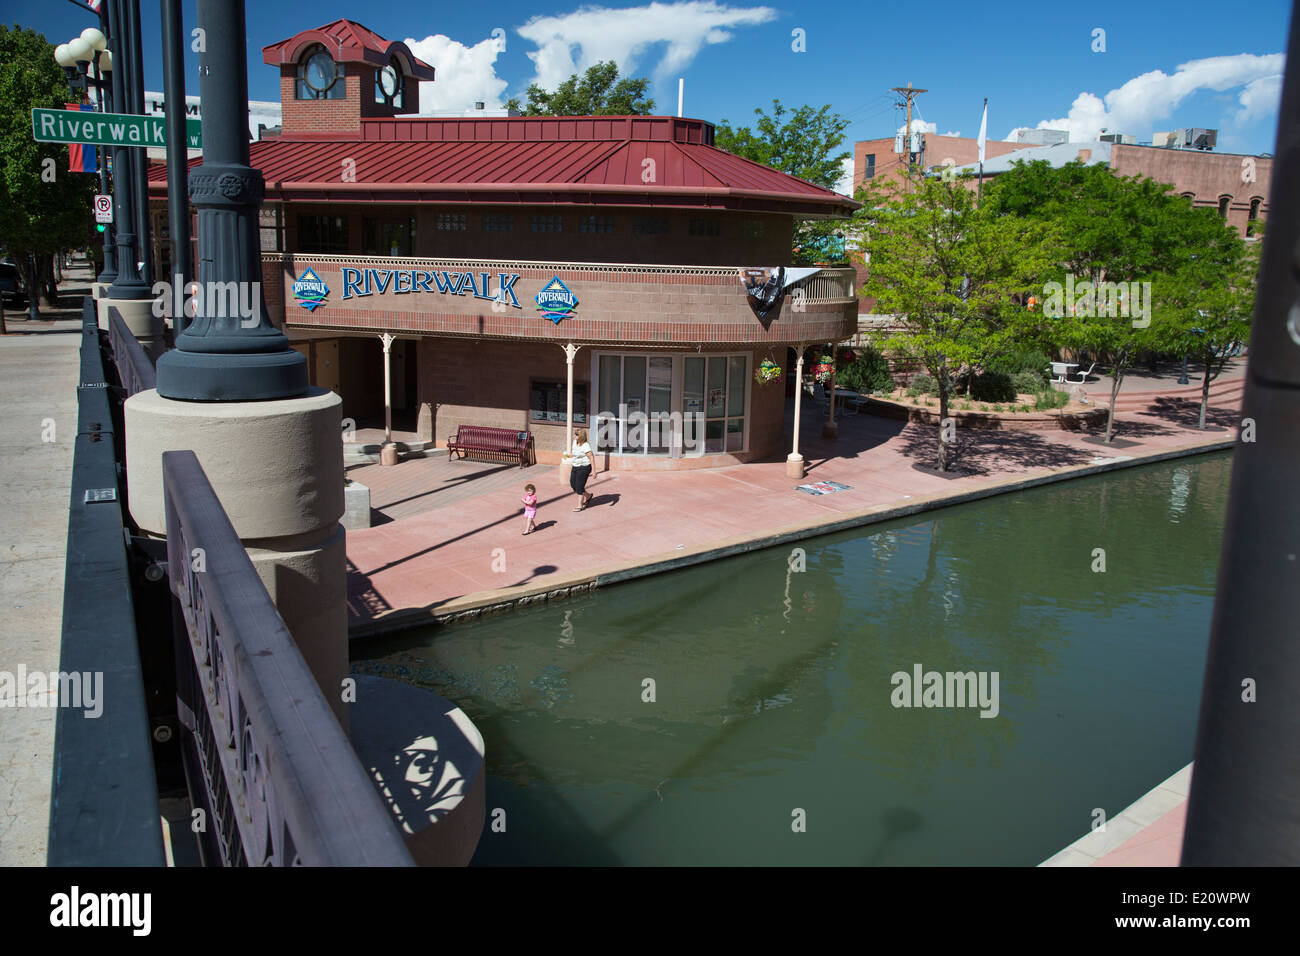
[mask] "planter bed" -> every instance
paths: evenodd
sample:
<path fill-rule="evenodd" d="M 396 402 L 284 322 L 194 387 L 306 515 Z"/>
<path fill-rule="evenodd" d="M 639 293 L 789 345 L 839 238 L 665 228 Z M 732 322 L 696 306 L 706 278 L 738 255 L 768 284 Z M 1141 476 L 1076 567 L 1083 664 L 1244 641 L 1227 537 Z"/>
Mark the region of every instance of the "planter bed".
<path fill-rule="evenodd" d="M 1107 410 L 1105 406 L 1089 406 L 1073 403 L 1056 410 L 1025 412 L 1001 412 L 957 409 L 950 402 L 949 413 L 954 419 L 958 428 L 1013 431 L 1058 430 L 1079 431 L 1105 425 Z M 916 405 L 905 399 L 872 396 L 863 411 L 882 417 L 937 426 L 940 420 L 937 399 L 934 406 Z"/>

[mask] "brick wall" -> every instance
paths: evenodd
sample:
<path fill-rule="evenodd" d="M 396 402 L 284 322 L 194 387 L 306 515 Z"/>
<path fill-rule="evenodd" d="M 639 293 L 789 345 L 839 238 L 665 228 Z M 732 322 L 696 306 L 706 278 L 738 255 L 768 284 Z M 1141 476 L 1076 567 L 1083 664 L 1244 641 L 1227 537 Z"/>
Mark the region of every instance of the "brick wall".
<path fill-rule="evenodd" d="M 344 64 L 346 95 L 344 99 L 324 100 L 299 100 L 295 95 L 296 67 L 291 65 L 281 66 L 282 135 L 288 136 L 298 132 L 325 133 L 329 132 L 350 133 L 360 132 L 362 110 L 361 89 L 371 89 L 363 84 L 363 73 L 370 72 L 370 84 L 373 85 L 373 70 L 368 70 L 359 64 Z"/>

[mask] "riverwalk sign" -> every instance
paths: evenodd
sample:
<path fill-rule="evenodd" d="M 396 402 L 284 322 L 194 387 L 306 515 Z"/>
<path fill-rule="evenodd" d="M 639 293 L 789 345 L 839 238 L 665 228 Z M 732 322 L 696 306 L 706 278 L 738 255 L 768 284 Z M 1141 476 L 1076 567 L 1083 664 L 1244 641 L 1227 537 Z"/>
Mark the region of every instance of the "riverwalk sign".
<path fill-rule="evenodd" d="M 39 142 L 70 143 L 90 143 L 126 147 L 161 147 L 166 145 L 165 117 L 126 114 L 83 112 L 71 110 L 32 108 L 32 122 L 34 138 Z M 199 120 L 186 119 L 186 145 L 189 150 L 202 148 L 201 124 Z"/>

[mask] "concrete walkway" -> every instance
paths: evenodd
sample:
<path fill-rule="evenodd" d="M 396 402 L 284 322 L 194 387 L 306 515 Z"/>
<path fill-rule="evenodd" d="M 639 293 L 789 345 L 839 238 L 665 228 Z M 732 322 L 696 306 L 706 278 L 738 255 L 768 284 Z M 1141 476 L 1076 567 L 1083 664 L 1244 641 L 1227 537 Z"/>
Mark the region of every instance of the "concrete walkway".
<path fill-rule="evenodd" d="M 471 495 L 473 484 L 461 483 L 453 507 L 441 507 L 443 494 L 428 494 L 422 499 L 429 510 L 348 535 L 350 625 L 354 637 L 432 620 L 465 617 L 546 595 L 554 596 L 651 572 L 912 513 L 1075 475 L 1233 444 L 1235 431 L 1198 432 L 1182 409 L 1154 406 L 1142 412 L 1117 413 L 1123 448 L 1096 444 L 1085 433 L 958 431 L 958 477 L 942 477 L 922 467 L 934 460 L 936 429 L 862 414 L 840 418 L 839 437 L 823 440 L 819 413 L 805 414 L 800 446 L 808 461 L 808 481 L 837 481 L 852 489 L 820 497 L 798 491 L 779 460 L 723 468 L 671 473 L 604 472 L 594 475 L 588 487 L 596 496 L 584 513 L 572 513 L 577 500 L 554 472 L 536 468 L 514 470 L 513 484 Z M 539 491 L 538 532 L 523 538 L 518 484 L 536 482 Z M 413 461 L 370 472 L 375 482 L 393 482 L 427 464 Z M 447 470 L 483 468 L 474 462 L 445 462 Z M 1220 420 L 1234 421 L 1234 411 L 1221 407 Z"/>
<path fill-rule="evenodd" d="M 60 290 L 64 294 L 59 311 L 42 309 L 42 320 L 30 323 L 6 310 L 9 334 L 0 338 L 0 439 L 0 480 L 9 499 L 0 513 L 0 670 L 14 675 L 21 664 L 29 671 L 57 671 L 59 664 L 68 503 L 77 416 L 78 352 L 80 345 L 80 295 L 88 293 L 89 272 L 73 269 Z M 54 707 L 0 708 L 0 866 L 45 865 L 55 718 Z"/>

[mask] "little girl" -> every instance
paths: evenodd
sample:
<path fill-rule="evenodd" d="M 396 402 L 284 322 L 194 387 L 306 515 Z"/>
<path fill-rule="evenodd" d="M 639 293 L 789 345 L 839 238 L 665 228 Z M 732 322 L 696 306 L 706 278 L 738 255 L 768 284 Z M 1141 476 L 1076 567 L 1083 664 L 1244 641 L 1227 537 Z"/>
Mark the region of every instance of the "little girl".
<path fill-rule="evenodd" d="M 535 521 L 537 498 L 534 484 L 529 483 L 525 487 L 525 496 L 521 499 L 524 505 L 524 515 L 526 519 L 526 528 L 523 534 L 526 535 L 536 530 L 535 527 Z"/>

